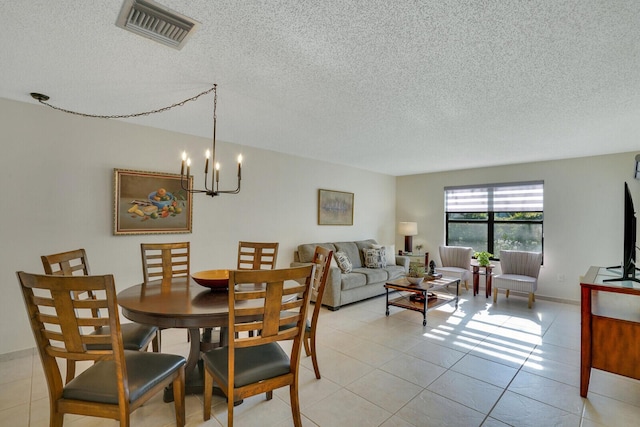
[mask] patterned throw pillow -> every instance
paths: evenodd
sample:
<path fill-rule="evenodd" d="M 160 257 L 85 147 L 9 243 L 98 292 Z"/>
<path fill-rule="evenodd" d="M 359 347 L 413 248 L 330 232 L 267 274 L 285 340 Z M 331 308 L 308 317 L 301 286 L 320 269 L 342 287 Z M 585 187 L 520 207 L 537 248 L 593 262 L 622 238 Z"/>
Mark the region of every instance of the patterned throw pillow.
<path fill-rule="evenodd" d="M 387 263 L 385 249 L 384 247 L 380 248 L 368 249 L 363 249 L 365 261 L 365 266 L 369 268 L 382 268 L 386 267 Z"/>
<path fill-rule="evenodd" d="M 352 264 L 345 252 L 339 251 L 334 254 L 334 257 L 339 267 L 343 273 L 350 273 L 352 270 Z"/>
<path fill-rule="evenodd" d="M 386 258 L 386 266 L 389 266 L 396 265 L 395 255 L 395 245 L 380 245 L 374 244 L 370 246 L 375 249 L 379 249 L 381 248 L 385 250 Z"/>

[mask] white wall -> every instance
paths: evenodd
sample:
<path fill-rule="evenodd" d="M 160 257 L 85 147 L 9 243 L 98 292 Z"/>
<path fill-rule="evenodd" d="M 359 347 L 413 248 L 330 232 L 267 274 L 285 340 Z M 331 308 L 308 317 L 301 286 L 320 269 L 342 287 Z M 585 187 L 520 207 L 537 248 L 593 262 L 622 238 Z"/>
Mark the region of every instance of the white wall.
<path fill-rule="evenodd" d="M 539 280 L 538 295 L 579 302 L 579 279 L 592 265 L 607 266 L 620 264 L 622 259 L 623 233 L 624 181 L 628 182 L 634 199 L 636 208 L 640 208 L 640 181 L 633 178 L 635 152 L 620 154 L 524 164 L 400 177 L 397 178 L 397 221 L 417 221 L 419 234 L 413 240 L 414 245 L 422 243 L 439 264 L 438 247 L 445 242 L 444 187 L 460 185 L 544 180 L 544 261 Z"/>
<path fill-rule="evenodd" d="M 280 241 L 279 267 L 287 267 L 298 243 L 374 238 L 383 243 L 395 243 L 397 248 L 403 248 L 403 237 L 395 233 L 397 221 L 418 221 L 419 233 L 413 244 L 424 243 L 426 250 L 435 255 L 444 238 L 443 190 L 444 186 L 534 180 L 545 180 L 545 264 L 541 273 L 538 295 L 574 301 L 579 301 L 578 278 L 592 265 L 619 264 L 622 256 L 623 181 L 628 181 L 637 207 L 640 203 L 640 181 L 633 180 L 634 153 L 400 177 L 393 177 L 237 145 L 220 143 L 218 154 L 226 170 L 221 180 L 233 180 L 234 159 L 240 151 L 244 154 L 242 191 L 239 195 L 218 197 L 194 196 L 193 234 L 125 236 L 113 236 L 113 168 L 169 172 L 178 172 L 180 151 L 202 152 L 210 145 L 210 140 L 115 121 L 83 118 L 57 112 L 42 106 L 0 99 L 0 141 L 3 145 L 0 166 L 3 209 L 0 224 L 2 297 L 0 301 L 0 355 L 34 346 L 15 275 L 15 271 L 42 272 L 40 255 L 84 247 L 88 252 L 93 274 L 113 273 L 119 290 L 141 280 L 139 242 L 192 241 L 192 270 L 234 266 L 238 240 Z M 317 226 L 317 188 L 355 192 L 354 227 Z"/>
<path fill-rule="evenodd" d="M 178 173 L 183 148 L 192 153 L 203 152 L 210 144 L 210 140 L 109 120 L 83 118 L 54 111 L 43 106 L 0 99 L 0 139 L 3 153 L 0 162 L 2 201 L 0 276 L 2 285 L 0 304 L 0 355 L 34 346 L 15 273 L 20 270 L 42 273 L 40 255 L 54 253 L 84 247 L 88 252 L 92 274 L 114 274 L 118 290 L 142 281 L 139 247 L 140 242 L 190 241 L 192 246 L 192 270 L 235 267 L 238 240 L 280 241 L 278 267 L 288 267 L 298 243 L 374 238 L 383 243 L 392 243 L 395 238 L 395 177 L 388 176 L 287 155 L 220 142 L 217 153 L 222 164 L 221 182 L 235 187 L 235 158 L 240 151 L 244 156 L 242 190 L 239 195 L 223 195 L 214 199 L 201 195 L 194 195 L 193 234 L 113 236 L 113 168 Z M 354 226 L 317 226 L 317 191 L 319 187 L 355 193 Z"/>

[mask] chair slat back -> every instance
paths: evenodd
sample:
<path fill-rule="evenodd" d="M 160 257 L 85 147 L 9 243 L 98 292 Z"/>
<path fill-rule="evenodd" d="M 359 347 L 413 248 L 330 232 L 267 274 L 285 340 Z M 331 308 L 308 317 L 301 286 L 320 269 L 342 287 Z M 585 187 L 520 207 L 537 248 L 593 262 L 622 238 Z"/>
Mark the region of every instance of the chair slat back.
<path fill-rule="evenodd" d="M 237 270 L 265 270 L 274 269 L 276 265 L 279 243 L 253 242 L 248 242 L 240 241 L 238 247 L 238 255 Z"/>
<path fill-rule="evenodd" d="M 50 275 L 79 276 L 87 276 L 91 275 L 88 259 L 84 248 L 74 250 L 55 254 L 41 256 L 41 259 L 45 273 Z M 76 300 L 85 299 L 95 299 L 92 290 L 80 293 L 76 292 L 73 295 Z M 95 311 L 93 315 L 100 317 L 99 311 Z"/>
<path fill-rule="evenodd" d="M 75 250 L 49 255 L 40 256 L 46 274 L 53 275 L 63 275 L 67 276 L 76 275 L 91 275 L 87 256 L 85 249 L 77 249 Z"/>
<path fill-rule="evenodd" d="M 126 378 L 126 373 L 123 362 L 124 354 L 116 298 L 115 285 L 112 275 L 98 276 L 74 276 L 40 275 L 18 272 L 17 274 L 33 332 L 44 368 L 51 397 L 59 398 L 62 392 L 63 383 L 59 366 L 55 358 L 71 360 L 116 360 L 116 365 L 122 368 L 120 375 Z M 109 326 L 111 333 L 107 335 L 92 334 L 94 327 Z M 96 299 L 75 299 L 74 294 L 91 292 Z M 104 349 L 98 350 L 87 350 L 87 344 L 101 344 Z M 104 312 L 104 317 L 96 317 L 95 312 Z"/>
<path fill-rule="evenodd" d="M 234 348 L 249 347 L 284 340 L 294 339 L 291 357 L 293 363 L 298 361 L 306 322 L 306 317 L 315 266 L 308 266 L 271 270 L 242 270 L 230 271 L 229 311 L 229 347 Z M 256 331 L 254 337 L 236 333 L 236 332 Z M 281 312 L 287 311 L 287 316 L 281 316 Z M 230 348 L 230 359 L 234 353 Z M 292 326 L 283 329 L 287 325 Z"/>
<path fill-rule="evenodd" d="M 188 277 L 190 274 L 190 242 L 181 242 L 177 243 L 168 243 L 154 244 L 142 243 L 141 247 L 142 263 L 144 282 L 147 283 L 151 280 L 160 278 L 164 280 L 169 280 L 174 277 Z"/>

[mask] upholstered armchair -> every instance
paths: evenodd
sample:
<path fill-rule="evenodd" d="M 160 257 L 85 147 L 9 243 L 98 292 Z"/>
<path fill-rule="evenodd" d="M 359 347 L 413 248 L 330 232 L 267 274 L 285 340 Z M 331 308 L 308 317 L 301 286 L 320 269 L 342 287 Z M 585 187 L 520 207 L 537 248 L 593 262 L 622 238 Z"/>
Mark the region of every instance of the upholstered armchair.
<path fill-rule="evenodd" d="M 462 284 L 464 284 L 466 290 L 469 289 L 468 284 L 472 277 L 471 266 L 471 261 L 473 249 L 470 247 L 444 246 L 439 246 L 439 253 L 442 267 L 436 268 L 436 272 L 442 274 L 443 276 L 459 278 Z"/>
<path fill-rule="evenodd" d="M 528 306 L 530 310 L 534 301 L 537 288 L 538 277 L 542 261 L 542 252 L 511 251 L 504 250 L 500 252 L 500 261 L 502 274 L 494 276 L 493 281 L 493 298 L 494 304 L 497 303 L 497 296 L 499 288 L 504 290 L 508 299 L 510 290 L 524 292 L 528 293 L 529 299 Z"/>

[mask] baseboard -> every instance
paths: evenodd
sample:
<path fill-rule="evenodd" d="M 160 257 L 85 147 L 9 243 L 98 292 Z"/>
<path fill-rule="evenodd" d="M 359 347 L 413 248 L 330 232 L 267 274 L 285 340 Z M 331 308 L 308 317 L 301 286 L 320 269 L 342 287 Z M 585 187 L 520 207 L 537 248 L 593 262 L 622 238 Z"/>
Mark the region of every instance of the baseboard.
<path fill-rule="evenodd" d="M 536 300 L 544 300 L 554 302 L 567 304 L 572 305 L 580 306 L 580 301 L 572 300 L 565 299 L 552 297 L 544 296 L 536 294 L 535 296 Z"/>
<path fill-rule="evenodd" d="M 2 354 L 0 354 L 0 362 L 5 361 L 21 358 L 32 355 L 35 353 L 35 347 L 31 348 Z"/>
<path fill-rule="evenodd" d="M 579 306 L 581 301 L 546 296 L 535 293 L 535 300 L 542 300 L 560 303 Z M 514 291 L 510 291 L 510 295 L 516 295 L 521 297 L 528 298 L 528 294 L 523 292 Z M 502 294 L 499 295 L 504 297 L 504 289 Z M 494 287 L 491 291 L 495 291 Z"/>

